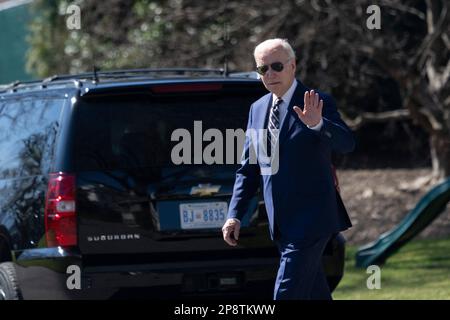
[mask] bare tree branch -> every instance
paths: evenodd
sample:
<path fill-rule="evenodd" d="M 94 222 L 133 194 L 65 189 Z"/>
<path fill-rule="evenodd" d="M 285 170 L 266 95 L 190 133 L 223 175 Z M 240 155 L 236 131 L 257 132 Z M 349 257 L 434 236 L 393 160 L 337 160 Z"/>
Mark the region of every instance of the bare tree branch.
<path fill-rule="evenodd" d="M 353 119 L 349 119 L 346 115 L 341 112 L 342 117 L 347 124 L 348 124 L 351 129 L 356 130 L 363 126 L 364 124 L 378 122 L 383 122 L 395 120 L 395 121 L 407 119 L 410 117 L 410 112 L 406 109 L 400 109 L 396 110 L 376 113 L 369 112 L 365 112 Z"/>
<path fill-rule="evenodd" d="M 382 3 L 381 1 L 381 6 L 385 7 L 389 7 L 397 10 L 401 12 L 408 13 L 416 16 L 420 19 L 423 20 L 427 19 L 424 13 L 417 9 L 400 3 L 391 1 L 383 1 Z"/>

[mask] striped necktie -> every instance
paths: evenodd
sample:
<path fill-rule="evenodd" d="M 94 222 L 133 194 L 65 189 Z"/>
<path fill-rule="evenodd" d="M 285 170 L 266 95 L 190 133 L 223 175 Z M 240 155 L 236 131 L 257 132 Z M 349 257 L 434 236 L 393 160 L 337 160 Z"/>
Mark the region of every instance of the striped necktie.
<path fill-rule="evenodd" d="M 267 140 L 268 155 L 272 156 L 271 151 L 272 150 L 274 150 L 275 146 L 276 145 L 278 136 L 280 124 L 280 116 L 279 107 L 283 101 L 280 97 L 272 107 L 270 111 L 268 126 L 268 131 L 269 131 L 267 136 L 268 142 Z"/>

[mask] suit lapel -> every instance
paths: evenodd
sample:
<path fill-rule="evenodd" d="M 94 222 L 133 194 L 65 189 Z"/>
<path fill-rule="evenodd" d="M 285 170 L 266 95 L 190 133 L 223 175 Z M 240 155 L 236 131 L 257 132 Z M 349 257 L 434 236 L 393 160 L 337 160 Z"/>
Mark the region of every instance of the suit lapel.
<path fill-rule="evenodd" d="M 298 106 L 303 110 L 304 101 L 303 96 L 304 98 L 304 92 L 308 90 L 299 80 L 295 80 L 297 81 L 297 86 L 289 104 L 288 109 L 286 115 L 283 120 L 281 125 L 281 129 L 279 139 L 279 144 L 281 144 L 288 135 L 288 133 L 291 129 L 295 121 L 298 116 L 294 110 L 293 111 L 293 106 Z"/>
<path fill-rule="evenodd" d="M 263 98 L 261 102 L 260 101 L 261 106 L 256 115 L 255 116 L 254 128 L 257 129 L 265 129 L 265 125 L 269 112 L 269 107 L 271 106 L 272 102 L 272 94 L 270 93 L 263 97 Z"/>
<path fill-rule="evenodd" d="M 263 98 L 260 103 L 261 104 L 255 116 L 253 128 L 258 130 L 263 129 L 267 129 L 265 125 L 267 123 L 268 113 L 269 115 L 269 110 L 272 104 L 272 94 L 270 93 L 263 97 Z M 258 143 L 259 148 L 263 148 L 262 149 L 258 151 L 258 156 L 261 151 L 265 154 L 267 154 L 266 145 L 265 143 Z M 263 137 L 259 137 L 259 135 L 263 131 L 258 131 L 258 139 Z"/>

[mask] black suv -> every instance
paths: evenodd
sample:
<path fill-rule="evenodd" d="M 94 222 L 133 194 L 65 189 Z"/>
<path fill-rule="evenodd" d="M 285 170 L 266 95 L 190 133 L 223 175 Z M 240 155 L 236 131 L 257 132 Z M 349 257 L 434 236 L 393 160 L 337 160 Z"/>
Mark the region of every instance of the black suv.
<path fill-rule="evenodd" d="M 229 74 L 221 70 L 199 69 L 160 69 L 156 70 L 128 70 L 53 77 L 45 80 L 22 83 L 18 82 L 0 88 L 0 299 L 56 299 L 79 298 L 92 299 L 146 297 L 164 298 L 187 297 L 242 297 L 271 299 L 278 262 L 278 254 L 269 237 L 264 204 L 260 195 L 256 195 L 245 217 L 238 247 L 230 247 L 222 240 L 221 227 L 225 220 L 240 154 L 225 154 L 225 150 L 215 150 L 218 161 L 206 164 L 200 157 L 212 140 L 207 134 L 209 128 L 226 136 L 228 129 L 245 129 L 250 105 L 267 91 L 252 73 Z M 327 246 L 323 260 L 331 290 L 336 287 L 342 277 L 344 260 L 344 238 L 338 234 Z M 180 141 L 174 133 L 177 129 L 194 137 L 191 150 L 180 150 Z M 176 149 L 185 161 L 181 163 L 172 162 Z"/>

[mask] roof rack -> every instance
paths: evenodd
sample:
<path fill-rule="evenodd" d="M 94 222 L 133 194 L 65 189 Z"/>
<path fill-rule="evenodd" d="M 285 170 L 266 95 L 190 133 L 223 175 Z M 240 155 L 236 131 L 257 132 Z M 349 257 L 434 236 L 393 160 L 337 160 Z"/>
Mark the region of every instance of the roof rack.
<path fill-rule="evenodd" d="M 21 87 L 26 86 L 39 86 L 45 89 L 50 81 L 48 77 L 47 79 L 41 80 L 18 81 L 13 82 L 9 84 L 0 85 L 0 92 L 5 92 L 9 91 L 13 92 L 17 92 Z M 78 87 L 82 85 L 78 80 L 73 78 L 67 77 L 67 79 L 64 79 L 63 83 L 72 83 L 76 86 Z"/>
<path fill-rule="evenodd" d="M 41 82 L 38 80 L 32 80 L 28 81 L 15 81 L 11 83 L 7 84 L 4 84 L 0 85 L 0 92 L 3 91 L 8 91 L 10 90 L 15 91 L 20 85 L 27 84 L 38 84 Z"/>
<path fill-rule="evenodd" d="M 251 71 L 247 72 L 232 72 L 227 74 L 230 76 L 237 77 L 241 77 L 253 79 L 260 79 L 260 75 L 255 71 Z"/>
<path fill-rule="evenodd" d="M 140 75 L 173 74 L 177 75 L 196 74 L 205 74 L 210 73 L 214 74 L 225 75 L 224 69 L 209 69 L 187 68 L 160 68 L 156 69 L 129 69 L 110 71 L 101 71 L 96 69 L 92 72 L 83 73 L 74 75 L 55 75 L 42 81 L 46 83 L 58 80 L 79 79 L 91 79 L 97 83 L 101 78 L 128 78 L 135 77 Z"/>
<path fill-rule="evenodd" d="M 180 68 L 136 69 L 129 69 L 106 71 L 101 71 L 95 67 L 93 71 L 78 74 L 68 75 L 55 75 L 41 80 L 17 81 L 4 85 L 0 85 L 0 91 L 7 91 L 12 90 L 13 92 L 23 85 L 40 85 L 44 88 L 55 82 L 74 82 L 77 87 L 82 85 L 79 80 L 90 80 L 96 83 L 100 82 L 103 79 L 114 79 L 137 78 L 151 75 L 152 76 L 165 75 L 169 74 L 182 76 L 183 75 L 203 75 L 208 74 L 219 75 L 225 77 L 229 76 L 249 78 L 258 78 L 257 72 L 228 72 L 222 68 L 217 69 L 209 68 Z"/>

